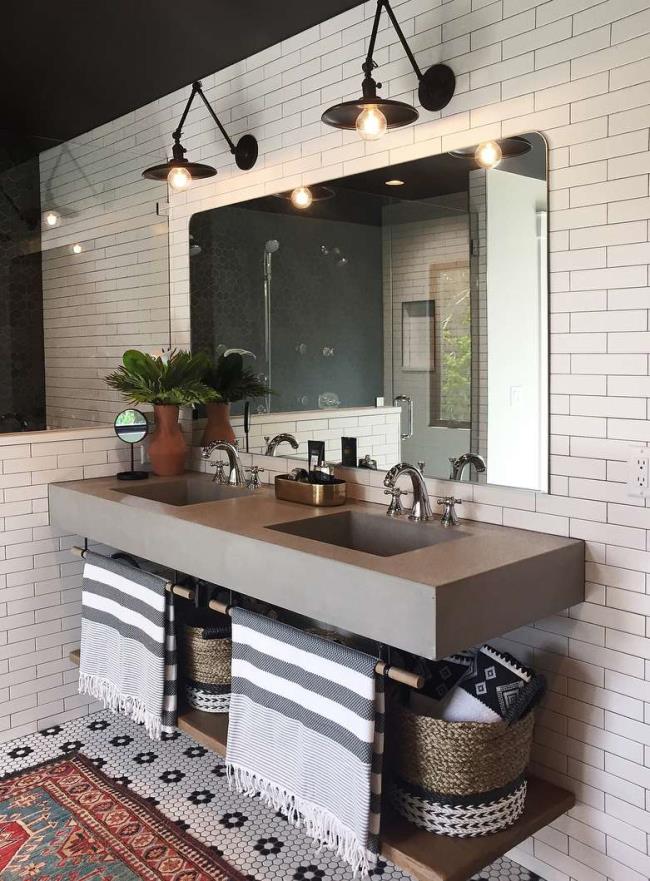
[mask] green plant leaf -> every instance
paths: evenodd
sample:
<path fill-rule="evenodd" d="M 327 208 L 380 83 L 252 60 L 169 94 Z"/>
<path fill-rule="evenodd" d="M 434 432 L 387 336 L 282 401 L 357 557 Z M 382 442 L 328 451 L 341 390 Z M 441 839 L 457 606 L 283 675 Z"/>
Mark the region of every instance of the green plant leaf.
<path fill-rule="evenodd" d="M 135 403 L 174 404 L 181 406 L 187 406 L 220 400 L 220 395 L 203 381 L 203 375 L 209 362 L 204 355 L 195 356 L 185 351 L 172 351 L 166 361 L 135 350 L 129 350 L 124 353 L 122 364 L 112 373 L 106 377 L 107 384 L 121 393 L 127 400 Z"/>
<path fill-rule="evenodd" d="M 248 398 L 261 397 L 273 392 L 252 369 L 244 367 L 244 361 L 240 351 L 229 350 L 227 354 L 223 354 L 218 357 L 216 363 L 209 366 L 203 374 L 203 381 L 216 391 L 224 402 L 234 402 Z"/>

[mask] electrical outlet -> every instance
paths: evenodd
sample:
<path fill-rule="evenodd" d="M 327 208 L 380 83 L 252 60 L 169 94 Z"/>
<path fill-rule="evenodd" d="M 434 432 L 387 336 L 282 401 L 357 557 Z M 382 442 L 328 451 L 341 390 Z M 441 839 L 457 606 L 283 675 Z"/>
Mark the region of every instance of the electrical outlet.
<path fill-rule="evenodd" d="M 628 461 L 628 495 L 636 497 L 640 497 L 644 498 L 650 495 L 650 447 L 633 447 L 631 456 Z"/>

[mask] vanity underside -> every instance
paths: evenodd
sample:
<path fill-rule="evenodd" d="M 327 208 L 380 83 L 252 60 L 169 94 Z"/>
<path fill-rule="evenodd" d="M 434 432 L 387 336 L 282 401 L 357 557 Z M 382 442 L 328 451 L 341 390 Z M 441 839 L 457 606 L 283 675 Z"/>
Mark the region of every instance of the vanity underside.
<path fill-rule="evenodd" d="M 209 502 L 175 505 L 184 493 L 204 494 L 208 477 L 193 475 L 201 484 L 182 488 L 165 486 L 165 479 L 152 478 L 143 494 L 124 493 L 113 479 L 88 480 L 50 486 L 50 504 L 54 524 L 74 533 L 317 620 L 429 658 L 442 657 L 571 606 L 584 598 L 584 544 L 573 540 L 465 521 L 453 535 L 443 535 L 439 524 L 389 524 L 379 506 L 357 503 L 329 512 L 277 501 L 269 490 Z M 383 809 L 380 853 L 421 881 L 464 881 L 568 810 L 575 804 L 573 794 L 541 779 L 530 776 L 524 815 L 506 831 L 475 838 L 453 838 L 424 831 Z M 180 707 L 178 728 L 221 756 L 225 756 L 229 716 Z"/>
<path fill-rule="evenodd" d="M 477 838 L 454 838 L 435 834 L 419 829 L 387 809 L 383 809 L 380 842 L 380 854 L 413 875 L 419 881 L 468 881 L 473 875 L 567 811 L 576 803 L 572 793 L 538 777 L 529 776 L 525 811 L 516 823 L 504 831 Z M 199 743 L 222 757 L 226 755 L 228 724 L 228 714 L 212 714 L 186 708 L 179 713 L 178 728 Z M 74 663 L 79 664 L 79 650 L 70 653 L 70 658 Z"/>

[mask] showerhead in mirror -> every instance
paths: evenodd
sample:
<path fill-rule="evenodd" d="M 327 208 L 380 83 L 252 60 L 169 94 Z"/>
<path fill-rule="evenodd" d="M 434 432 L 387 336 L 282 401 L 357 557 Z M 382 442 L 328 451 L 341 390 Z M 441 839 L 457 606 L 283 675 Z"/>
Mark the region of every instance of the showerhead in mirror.
<path fill-rule="evenodd" d="M 279 249 L 280 245 L 279 241 L 276 239 L 270 239 L 265 244 L 265 253 L 269 254 L 274 253 Z"/>

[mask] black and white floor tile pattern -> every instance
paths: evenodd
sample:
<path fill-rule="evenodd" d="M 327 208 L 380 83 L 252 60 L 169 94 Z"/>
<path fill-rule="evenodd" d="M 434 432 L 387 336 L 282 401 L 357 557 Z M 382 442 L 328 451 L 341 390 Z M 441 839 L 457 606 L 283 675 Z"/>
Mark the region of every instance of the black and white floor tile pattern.
<path fill-rule="evenodd" d="M 87 756 L 108 776 L 146 798 L 174 821 L 224 857 L 251 881 L 352 881 L 352 872 L 328 851 L 318 851 L 312 841 L 259 801 L 231 793 L 228 788 L 223 760 L 185 735 L 177 732 L 156 744 L 150 740 L 141 726 L 108 712 L 102 712 L 62 725 L 55 725 L 40 732 L 0 746 L 0 776 L 79 750 Z M 476 881 L 541 881 L 537 876 L 503 857 L 476 877 Z M 385 881 L 411 881 L 410 876 L 381 859 L 370 878 Z"/>

